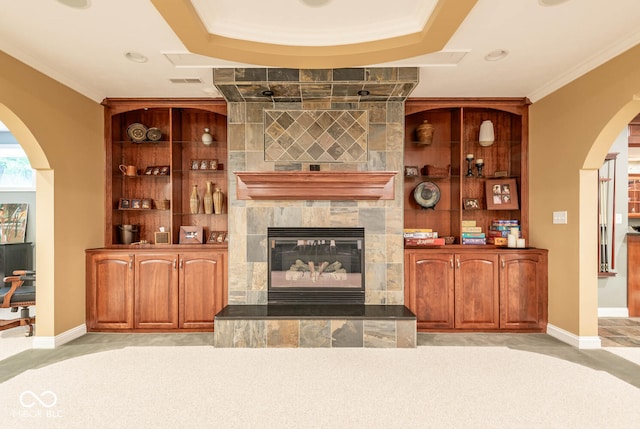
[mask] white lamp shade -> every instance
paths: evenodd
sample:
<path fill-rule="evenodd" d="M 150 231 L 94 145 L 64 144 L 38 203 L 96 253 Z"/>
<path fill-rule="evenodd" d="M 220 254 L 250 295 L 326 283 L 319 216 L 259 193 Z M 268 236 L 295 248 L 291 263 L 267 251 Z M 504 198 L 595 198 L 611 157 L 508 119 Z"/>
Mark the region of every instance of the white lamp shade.
<path fill-rule="evenodd" d="M 481 146 L 489 146 L 493 144 L 495 139 L 493 123 L 489 120 L 486 120 L 481 123 L 479 135 L 479 142 Z"/>

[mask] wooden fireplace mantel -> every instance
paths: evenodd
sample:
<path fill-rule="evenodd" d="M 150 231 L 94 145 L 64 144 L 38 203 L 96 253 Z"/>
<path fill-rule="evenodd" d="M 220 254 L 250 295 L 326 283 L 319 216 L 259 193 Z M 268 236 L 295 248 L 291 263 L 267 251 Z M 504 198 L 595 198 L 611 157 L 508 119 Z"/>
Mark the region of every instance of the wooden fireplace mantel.
<path fill-rule="evenodd" d="M 362 172 L 346 171 L 273 171 L 269 172 L 235 172 L 237 179 L 237 199 L 242 200 L 390 200 L 395 198 L 394 187 L 394 178 L 397 172 L 393 171 L 366 171 Z"/>

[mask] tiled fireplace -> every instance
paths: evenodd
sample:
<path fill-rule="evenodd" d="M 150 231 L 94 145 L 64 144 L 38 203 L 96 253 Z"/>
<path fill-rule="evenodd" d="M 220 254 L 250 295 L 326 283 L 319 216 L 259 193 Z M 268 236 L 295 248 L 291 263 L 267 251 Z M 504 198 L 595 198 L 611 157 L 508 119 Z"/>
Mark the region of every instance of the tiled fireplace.
<path fill-rule="evenodd" d="M 228 101 L 229 249 L 228 307 L 215 318 L 216 346 L 237 347 L 415 347 L 415 318 L 403 305 L 403 194 L 402 189 L 404 113 L 404 101 L 417 82 L 417 68 L 375 68 L 371 69 L 307 70 L 275 69 L 215 69 L 214 82 Z M 362 243 L 364 290 L 360 291 L 362 305 L 354 302 L 338 308 L 331 303 L 281 307 L 270 301 L 270 230 L 280 232 L 283 228 L 306 229 L 320 228 L 364 231 Z M 312 191 L 300 193 L 300 187 L 288 181 L 291 191 L 273 198 L 259 193 L 238 195 L 237 186 L 241 172 L 263 172 L 275 175 L 301 175 L 300 183 Z M 369 196 L 369 190 L 350 198 L 349 192 L 332 186 L 341 181 L 332 179 L 327 187 L 319 180 L 326 175 L 347 174 L 363 173 L 361 181 L 348 187 L 368 186 L 367 173 L 396 172 L 384 197 Z M 287 183 L 279 183 L 273 189 L 282 189 Z M 319 111 L 331 111 L 330 115 L 323 116 Z M 319 172 L 311 171 L 312 167 L 319 166 Z M 325 260 L 327 266 L 337 261 Z"/>

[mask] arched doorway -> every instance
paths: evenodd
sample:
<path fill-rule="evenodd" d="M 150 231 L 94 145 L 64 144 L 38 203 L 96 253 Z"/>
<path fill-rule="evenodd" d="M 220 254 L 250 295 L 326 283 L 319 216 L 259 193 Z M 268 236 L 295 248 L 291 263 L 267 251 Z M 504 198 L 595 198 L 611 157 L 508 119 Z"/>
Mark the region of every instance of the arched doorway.
<path fill-rule="evenodd" d="M 40 210 L 36 211 L 35 223 L 37 244 L 35 257 L 38 274 L 38 284 L 53 285 L 53 237 L 50 233 L 53 229 L 54 219 L 52 215 L 53 211 L 53 175 L 48 161 L 41 147 L 25 123 L 4 105 L 0 103 L 0 119 L 12 133 L 25 152 L 32 167 L 36 172 L 36 205 Z M 33 345 L 37 345 L 37 337 L 47 335 L 53 331 L 54 321 L 54 292 L 53 287 L 37 287 L 37 308 L 38 314 L 36 334 Z"/>

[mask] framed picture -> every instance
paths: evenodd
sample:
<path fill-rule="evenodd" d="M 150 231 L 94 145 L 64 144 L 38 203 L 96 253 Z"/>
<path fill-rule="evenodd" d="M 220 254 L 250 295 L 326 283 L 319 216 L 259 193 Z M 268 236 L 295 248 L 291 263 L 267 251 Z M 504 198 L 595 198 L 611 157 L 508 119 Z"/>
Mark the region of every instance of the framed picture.
<path fill-rule="evenodd" d="M 415 177 L 419 175 L 419 168 L 416 166 L 405 166 L 405 176 L 410 177 Z"/>
<path fill-rule="evenodd" d="M 154 166 L 150 166 L 146 167 L 145 172 L 144 170 L 144 175 L 151 175 L 153 174 Z"/>
<path fill-rule="evenodd" d="M 204 239 L 203 234 L 203 226 L 180 226 L 179 244 L 202 244 Z"/>
<path fill-rule="evenodd" d="M 207 160 L 201 160 L 199 169 L 202 170 L 207 170 L 209 168 L 209 164 Z"/>
<path fill-rule="evenodd" d="M 463 208 L 466 210 L 476 210 L 480 209 L 480 203 L 478 199 L 472 198 L 464 198 L 463 201 Z"/>
<path fill-rule="evenodd" d="M 212 243 L 222 243 L 226 241 L 227 233 L 223 231 L 214 231 L 209 234 L 209 239 L 208 237 L 207 243 L 211 244 Z"/>
<path fill-rule="evenodd" d="M 198 160 L 192 159 L 191 162 L 191 170 L 198 170 L 200 167 L 200 161 Z"/>
<path fill-rule="evenodd" d="M 516 179 L 512 178 L 504 179 L 495 179 L 486 181 L 486 194 L 487 210 L 518 210 L 518 196 Z"/>
<path fill-rule="evenodd" d="M 121 209 L 129 209 L 130 207 L 130 201 L 129 199 L 121 198 L 119 200 L 119 204 L 118 208 Z"/>
<path fill-rule="evenodd" d="M 160 175 L 169 175 L 170 167 L 168 166 L 161 166 L 160 169 Z"/>
<path fill-rule="evenodd" d="M 209 169 L 212 170 L 217 170 L 218 168 L 218 160 L 216 159 L 211 159 L 213 160 L 209 160 Z"/>
<path fill-rule="evenodd" d="M 139 199 L 132 199 L 130 204 L 130 208 L 135 209 L 140 209 L 141 207 L 141 200 Z"/>
<path fill-rule="evenodd" d="M 150 209 L 152 208 L 151 199 L 147 198 L 141 200 L 141 209 Z"/>
<path fill-rule="evenodd" d="M 25 243 L 28 208 L 28 203 L 4 203 L 0 205 L 0 234 L 3 243 Z M 10 262 L 6 261 L 4 262 L 8 264 Z"/>

